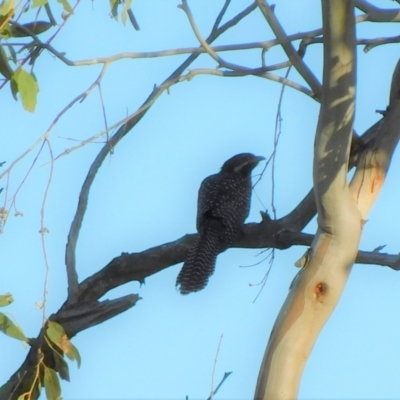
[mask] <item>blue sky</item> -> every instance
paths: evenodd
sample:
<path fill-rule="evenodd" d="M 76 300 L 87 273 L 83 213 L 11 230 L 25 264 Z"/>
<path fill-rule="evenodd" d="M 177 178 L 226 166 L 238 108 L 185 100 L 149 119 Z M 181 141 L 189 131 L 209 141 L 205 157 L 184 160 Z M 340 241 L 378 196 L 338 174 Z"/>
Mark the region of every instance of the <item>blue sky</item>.
<path fill-rule="evenodd" d="M 233 371 L 215 398 L 226 399 L 252 398 L 261 360 L 273 323 L 297 270 L 293 264 L 307 249 L 298 247 L 277 252 L 267 283 L 256 302 L 260 282 L 270 266 L 259 250 L 231 249 L 218 257 L 216 271 L 205 290 L 193 295 L 181 296 L 174 287 L 180 264 L 147 279 L 144 286 L 132 282 L 106 295 L 111 299 L 134 292 L 143 298 L 134 308 L 105 323 L 79 334 L 73 341 L 82 355 L 81 369 L 70 363 L 71 383 L 63 382 L 63 399 L 191 398 L 207 398 L 210 392 L 213 367 L 220 338 L 223 334 L 214 377 L 215 387 L 225 372 Z M 272 152 L 275 118 L 281 85 L 257 77 L 235 78 L 200 76 L 172 87 L 169 94 L 164 93 L 139 124 L 127 135 L 100 169 L 93 186 L 77 249 L 77 273 L 82 281 L 122 252 L 139 252 L 194 232 L 198 186 L 205 177 L 218 171 L 224 161 L 235 154 L 248 151 L 268 157 Z M 356 265 L 337 309 L 322 332 L 305 369 L 299 399 L 368 398 L 399 398 L 400 350 L 398 342 L 400 327 L 397 307 L 400 301 L 399 275 L 385 267 Z M 74 61 L 110 55 L 125 51 L 145 51 L 197 46 L 197 41 L 177 0 L 156 0 L 149 2 L 138 0 L 132 6 L 141 28 L 140 32 L 109 19 L 107 2 L 83 2 L 52 44 Z M 43 315 L 34 305 L 42 300 L 45 269 L 40 240 L 40 209 L 49 174 L 48 155 L 45 148 L 15 201 L 23 217 L 10 216 L 0 240 L 1 268 L 0 293 L 11 292 L 16 300 L 8 309 L 29 337 L 37 336 Z M 68 67 L 46 53 L 39 58 L 35 70 L 40 88 L 37 110 L 31 115 L 12 99 L 7 87 L 0 92 L 2 125 L 0 161 L 10 163 L 44 133 L 61 109 L 95 80 L 101 67 Z M 310 189 L 313 144 L 319 107 L 317 103 L 293 89 L 286 89 L 282 107 L 282 131 L 276 163 L 275 203 L 279 218 L 291 210 Z M 48 315 L 57 310 L 67 297 L 64 258 L 66 239 L 83 179 L 102 144 L 98 141 L 56 161 L 46 210 L 47 246 L 50 268 L 47 305 Z M 111 66 L 101 84 L 109 126 L 136 110 L 151 92 L 154 84 L 160 84 L 186 57 L 176 57 L 119 61 Z M 387 107 L 391 75 L 400 53 L 396 44 L 376 48 L 366 54 L 359 48 L 356 129 L 360 134 L 380 117 L 374 110 Z M 385 187 L 366 224 L 360 248 L 368 251 L 385 244 L 384 252 L 399 253 L 398 180 L 400 163 L 396 152 Z M 82 103 L 76 105 L 61 119 L 50 135 L 55 156 L 73 145 L 105 129 L 97 89 Z M 320 27 L 320 3 L 315 0 L 276 0 L 276 13 L 288 34 Z M 243 22 L 217 40 L 215 44 L 243 43 L 274 38 L 257 9 Z M 5 382 L 24 360 L 27 350 L 17 341 L 0 335 L 0 382 Z M 208 34 L 224 1 L 188 1 L 204 37 Z M 256 189 L 262 203 L 254 195 L 249 221 L 260 221 L 259 210 L 272 209 L 270 169 Z M 398 35 L 398 26 L 366 23 L 357 27 L 359 38 Z M 14 168 L 10 177 L 9 195 L 15 192 L 37 153 L 38 147 Z M 254 67 L 259 66 L 260 51 L 221 53 L 226 60 Z M 309 47 L 305 59 L 320 79 L 322 70 L 320 44 Z M 233 0 L 225 21 L 246 7 L 251 1 Z M 265 55 L 268 64 L 286 60 L 277 46 Z M 214 68 L 216 63 L 204 54 L 192 67 Z M 396 3 L 382 0 L 375 4 L 392 8 Z M 57 2 L 53 7 L 58 21 L 61 10 Z M 303 83 L 294 70 L 289 78 Z M 314 233 L 315 220 L 305 230 Z"/>

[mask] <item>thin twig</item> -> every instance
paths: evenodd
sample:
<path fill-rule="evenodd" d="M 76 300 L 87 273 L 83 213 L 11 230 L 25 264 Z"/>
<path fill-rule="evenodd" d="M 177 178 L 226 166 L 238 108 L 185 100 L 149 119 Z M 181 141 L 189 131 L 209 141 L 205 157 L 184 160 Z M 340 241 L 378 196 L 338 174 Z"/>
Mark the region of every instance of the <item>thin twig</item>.
<path fill-rule="evenodd" d="M 211 389 L 209 399 L 212 400 L 214 392 L 214 379 L 216 366 L 221 345 L 223 337 L 223 333 L 222 332 L 218 345 L 216 355 L 214 361 L 212 374 L 211 381 Z"/>
<path fill-rule="evenodd" d="M 18 187 L 17 188 L 13 196 L 12 195 L 12 200 L 10 205 L 9 207 L 10 209 L 15 205 L 17 196 L 20 190 L 26 181 L 38 159 L 42 151 L 44 146 L 44 141 L 38 152 L 34 158 L 31 164 Z M 6 204 L 8 196 L 9 182 L 10 173 L 8 172 L 7 177 L 8 175 L 5 198 L 5 204 L 4 208 L 6 208 Z M 8 213 L 4 219 L 3 219 L 1 228 L 3 229 L 8 219 L 9 214 Z"/>
<path fill-rule="evenodd" d="M 297 83 L 287 79 L 274 74 L 268 73 L 257 73 L 250 69 L 246 71 L 227 71 L 215 69 L 201 68 L 190 70 L 188 74 L 182 77 L 182 79 L 191 79 L 195 76 L 204 74 L 220 76 L 231 77 L 240 77 L 250 75 L 256 76 L 284 84 L 303 93 L 312 98 L 315 99 L 314 94 L 311 90 Z"/>
<path fill-rule="evenodd" d="M 172 79 L 155 88 L 157 89 L 157 94 L 153 96 L 150 100 L 146 102 L 138 109 L 133 113 L 122 119 L 118 121 L 112 125 L 92 136 L 86 139 L 81 141 L 78 145 L 71 147 L 67 149 L 55 157 L 55 161 L 81 148 L 90 143 L 92 143 L 98 138 L 108 134 L 111 131 L 126 124 L 134 118 L 138 117 L 149 109 L 163 92 L 168 90 L 172 86 L 177 83 L 177 79 Z M 107 135 L 107 143 L 111 142 L 110 141 Z"/>
<path fill-rule="evenodd" d="M 19 385 L 23 380 L 28 371 L 24 370 L 22 374 L 19 377 L 17 383 L 13 389 L 10 394 L 10 397 L 6 400 L 12 400 L 14 394 L 17 390 L 19 386 Z"/>
<path fill-rule="evenodd" d="M 356 41 L 357 45 L 365 46 L 363 51 L 366 53 L 375 47 L 387 44 L 391 44 L 400 43 L 400 34 L 392 37 L 380 37 L 369 39 L 361 38 Z M 301 43 L 301 48 L 312 44 L 323 44 L 323 37 L 314 37 L 312 38 L 307 38 L 303 39 Z"/>
<path fill-rule="evenodd" d="M 268 264 L 269 262 L 269 267 L 268 267 L 266 272 L 260 282 L 256 285 L 250 285 L 253 286 L 257 286 L 261 285 L 261 286 L 256 296 L 253 301 L 253 303 L 255 303 L 261 294 L 263 289 L 265 286 L 267 281 L 275 259 L 275 248 L 273 247 L 271 248 L 267 248 L 263 250 L 260 254 L 265 253 L 263 252 L 269 251 L 269 254 L 261 261 L 264 261 L 269 258 Z"/>
<path fill-rule="evenodd" d="M 48 232 L 48 230 L 45 226 L 45 208 L 52 179 L 54 166 L 53 155 L 52 149 L 48 138 L 44 140 L 47 145 L 49 150 L 51 160 L 50 169 L 48 180 L 44 194 L 41 209 L 40 229 L 42 248 L 44 258 L 45 266 L 45 275 L 43 291 L 43 298 L 42 311 L 43 309 L 42 318 L 42 326 L 44 327 L 46 320 L 46 306 L 47 296 L 48 290 L 47 290 L 50 267 L 47 254 L 46 247 L 46 243 L 45 236 Z"/>
<path fill-rule="evenodd" d="M 221 387 L 222 385 L 225 381 L 232 373 L 233 372 L 225 372 L 223 377 L 221 381 L 216 388 L 213 393 L 213 395 L 215 395 Z M 211 397 L 210 397 L 206 400 L 211 400 Z"/>
<path fill-rule="evenodd" d="M 212 33 L 213 32 L 217 31 L 222 19 L 226 12 L 231 2 L 231 0 L 225 0 L 224 6 L 222 8 L 219 14 L 216 19 L 212 29 Z"/>
<path fill-rule="evenodd" d="M 14 195 L 11 203 L 10 208 L 15 204 L 17 195 L 22 186 L 26 180 L 38 158 L 43 148 L 44 144 L 47 140 L 52 130 L 59 119 L 70 107 L 78 101 L 85 98 L 95 86 L 102 77 L 105 71 L 103 68 L 102 72 L 94 84 L 90 87 L 84 92 L 67 105 L 57 116 L 48 129 L 34 144 L 13 161 L 9 167 L 0 175 L 0 179 L 4 177 L 6 173 L 8 178 L 7 183 L 5 201 L 7 203 L 8 193 L 8 185 L 9 181 L 10 173 L 14 166 L 42 142 L 42 145 L 32 163 L 21 183 L 17 189 Z M 3 228 L 7 221 L 7 217 L 2 220 L 1 231 Z M 6 203 L 4 205 L 4 209 L 6 209 Z"/>
<path fill-rule="evenodd" d="M 98 85 L 99 94 L 101 105 L 102 113 L 104 121 L 105 130 L 107 133 L 107 142 L 108 140 L 108 134 L 109 130 L 108 129 L 107 118 L 105 109 L 104 100 L 101 87 L 101 82 L 99 82 Z"/>
<path fill-rule="evenodd" d="M 279 99 L 277 112 L 275 124 L 274 143 L 273 150 L 265 166 L 258 179 L 254 184 L 253 188 L 261 181 L 262 177 L 266 170 L 270 162 L 272 162 L 271 173 L 271 183 L 272 187 L 271 200 L 271 204 L 274 220 L 277 220 L 277 216 L 275 204 L 275 163 L 277 148 L 281 131 L 281 109 L 285 84 L 283 84 L 281 90 Z M 263 278 L 259 284 L 261 287 L 253 302 L 257 300 L 261 293 L 266 283 L 274 261 L 275 257 L 275 248 L 272 248 L 269 255 L 264 259 L 260 263 L 266 259 L 270 258 L 269 267 Z M 286 80 L 290 72 L 291 67 L 290 66 L 286 73 L 285 78 Z"/>
<path fill-rule="evenodd" d="M 219 56 L 212 48 L 203 37 L 199 29 L 192 13 L 188 4 L 187 0 L 182 0 L 182 5 L 178 6 L 184 10 L 187 16 L 193 31 L 195 34 L 202 47 L 218 64 L 218 66 L 230 69 L 236 71 L 244 71 L 248 69 L 246 67 L 231 63 L 226 61 Z"/>
<path fill-rule="evenodd" d="M 63 28 L 69 19 L 70 18 L 67 18 L 62 21 L 62 22 L 58 27 L 55 32 L 46 42 L 46 44 L 50 45 L 50 44 L 55 37 L 57 36 L 61 29 L 63 29 Z M 76 2 L 74 6 L 72 7 L 73 11 L 75 11 L 80 3 L 82 1 L 80 0 L 76 0 Z"/>
<path fill-rule="evenodd" d="M 286 85 L 284 82 L 281 87 L 280 96 L 279 95 L 278 105 L 275 123 L 274 138 L 274 144 L 272 156 L 271 177 L 272 189 L 271 198 L 271 206 L 273 214 L 273 219 L 276 220 L 277 216 L 275 204 L 275 171 L 276 157 L 279 140 L 281 133 L 281 127 L 282 117 L 281 112 L 283 99 L 283 95 L 285 90 Z M 290 73 L 291 67 L 289 67 L 285 75 L 285 79 L 287 79 Z"/>
<path fill-rule="evenodd" d="M 0 180 L 7 174 L 28 154 L 47 138 L 49 137 L 52 131 L 59 120 L 74 104 L 85 99 L 102 79 L 108 67 L 108 64 L 105 64 L 102 69 L 99 75 L 93 83 L 83 92 L 76 97 L 66 106 L 61 111 L 55 118 L 52 122 L 49 127 L 44 134 L 39 137 L 34 143 L 12 162 L 8 168 L 0 174 Z"/>

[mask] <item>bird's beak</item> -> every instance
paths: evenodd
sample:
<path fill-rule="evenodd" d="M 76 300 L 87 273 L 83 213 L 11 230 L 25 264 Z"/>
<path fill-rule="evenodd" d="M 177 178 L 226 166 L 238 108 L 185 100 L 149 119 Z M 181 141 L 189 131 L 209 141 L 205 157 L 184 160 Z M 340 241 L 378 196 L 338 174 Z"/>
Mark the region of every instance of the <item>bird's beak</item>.
<path fill-rule="evenodd" d="M 257 161 L 260 162 L 264 160 L 266 160 L 266 158 L 262 156 L 256 156 Z"/>

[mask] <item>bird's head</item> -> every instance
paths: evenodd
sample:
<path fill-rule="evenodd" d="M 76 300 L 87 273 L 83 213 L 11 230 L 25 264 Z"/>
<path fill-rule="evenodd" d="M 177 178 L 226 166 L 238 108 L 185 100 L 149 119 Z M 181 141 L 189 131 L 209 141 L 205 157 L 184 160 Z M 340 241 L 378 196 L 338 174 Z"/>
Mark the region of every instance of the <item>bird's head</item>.
<path fill-rule="evenodd" d="M 253 169 L 257 166 L 260 161 L 265 160 L 265 157 L 261 156 L 256 156 L 250 153 L 242 153 L 234 156 L 228 160 L 224 163 L 221 169 L 222 172 L 235 173 L 246 175 L 250 175 Z"/>

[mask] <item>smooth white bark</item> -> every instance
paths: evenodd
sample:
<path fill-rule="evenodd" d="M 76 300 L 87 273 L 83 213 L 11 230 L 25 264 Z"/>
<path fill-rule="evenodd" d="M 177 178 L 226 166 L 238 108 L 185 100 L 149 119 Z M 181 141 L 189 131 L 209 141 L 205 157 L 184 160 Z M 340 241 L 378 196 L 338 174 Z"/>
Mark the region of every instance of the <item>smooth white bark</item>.
<path fill-rule="evenodd" d="M 255 395 L 255 399 L 296 399 L 303 370 L 308 357 L 320 332 L 339 300 L 357 253 L 362 225 L 361 215 L 353 199 L 347 183 L 348 163 L 354 116 L 356 70 L 355 57 L 355 26 L 353 2 L 348 0 L 322 0 L 324 30 L 324 77 L 321 108 L 316 136 L 313 174 L 318 216 L 318 230 L 310 252 L 309 261 L 296 278 L 275 323 L 261 367 Z"/>

